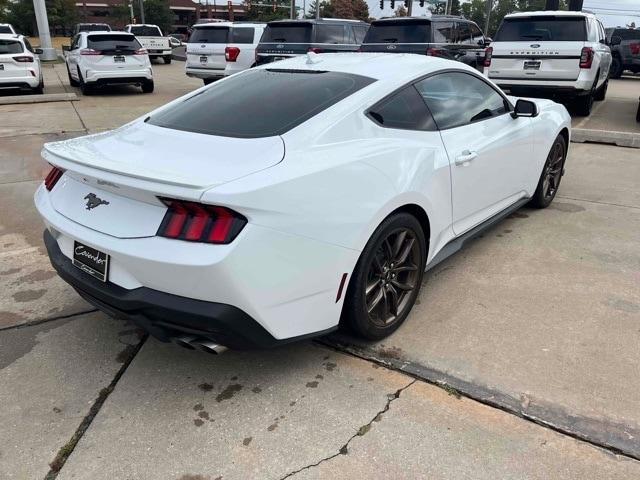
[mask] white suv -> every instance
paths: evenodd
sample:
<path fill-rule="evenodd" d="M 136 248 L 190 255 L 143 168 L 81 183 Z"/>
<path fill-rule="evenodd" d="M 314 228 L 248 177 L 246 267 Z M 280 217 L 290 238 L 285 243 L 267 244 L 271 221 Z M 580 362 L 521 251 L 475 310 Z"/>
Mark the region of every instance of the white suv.
<path fill-rule="evenodd" d="M 517 96 L 538 96 L 570 101 L 578 115 L 590 115 L 594 100 L 603 100 L 606 94 L 609 70 L 612 58 L 604 29 L 600 21 L 592 13 L 571 11 L 516 12 L 505 17 L 485 55 L 485 75 L 505 90 Z"/>
<path fill-rule="evenodd" d="M 0 89 L 10 88 L 11 89 L 29 89 L 36 93 L 43 94 L 44 82 L 40 59 L 37 55 L 43 51 L 32 48 L 27 38 L 20 35 L 10 34 L 0 34 Z"/>
<path fill-rule="evenodd" d="M 67 51 L 66 63 L 70 84 L 74 86 L 79 86 L 83 94 L 90 94 L 95 87 L 111 84 L 135 84 L 141 86 L 143 93 L 151 93 L 154 89 L 152 69 L 147 50 L 143 48 L 133 34 L 122 32 L 108 32 L 81 32 L 74 37 L 69 48 L 63 48 Z"/>
<path fill-rule="evenodd" d="M 186 75 L 193 77 L 200 78 L 207 84 L 217 79 L 248 69 L 255 64 L 255 51 L 266 25 L 258 23 L 245 23 L 216 22 L 195 25 L 187 44 Z"/>
<path fill-rule="evenodd" d="M 0 34 L 15 34 L 17 33 L 12 25 L 7 23 L 0 23 Z"/>

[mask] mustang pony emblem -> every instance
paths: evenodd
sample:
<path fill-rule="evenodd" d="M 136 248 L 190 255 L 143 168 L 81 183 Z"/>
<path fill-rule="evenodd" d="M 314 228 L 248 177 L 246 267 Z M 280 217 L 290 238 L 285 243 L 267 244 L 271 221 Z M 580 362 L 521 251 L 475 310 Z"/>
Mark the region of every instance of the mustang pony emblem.
<path fill-rule="evenodd" d="M 111 202 L 104 200 L 103 200 L 98 197 L 93 193 L 88 193 L 83 199 L 87 200 L 86 207 L 87 210 L 90 210 L 104 204 L 105 205 L 107 205 Z"/>

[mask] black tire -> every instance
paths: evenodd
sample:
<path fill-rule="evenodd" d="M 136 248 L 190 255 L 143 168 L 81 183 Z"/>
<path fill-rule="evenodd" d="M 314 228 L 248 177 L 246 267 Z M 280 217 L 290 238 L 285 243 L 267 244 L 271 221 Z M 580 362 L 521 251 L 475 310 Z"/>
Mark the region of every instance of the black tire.
<path fill-rule="evenodd" d="M 166 55 L 168 56 L 164 56 L 163 59 L 165 64 L 171 64 L 172 60 L 172 56 L 170 55 Z"/>
<path fill-rule="evenodd" d="M 44 82 L 42 78 L 41 77 L 39 85 L 33 89 L 33 93 L 36 94 L 40 95 L 44 93 Z"/>
<path fill-rule="evenodd" d="M 67 70 L 70 86 L 74 87 L 78 87 L 79 85 L 78 81 L 72 78 L 68 64 L 67 65 Z"/>
<path fill-rule="evenodd" d="M 393 333 L 404 322 L 415 302 L 421 286 L 427 255 L 427 247 L 424 233 L 420 224 L 414 216 L 408 213 L 397 213 L 386 218 L 373 234 L 361 254 L 348 286 L 342 314 L 342 323 L 350 327 L 355 334 L 368 340 L 379 340 Z"/>
<path fill-rule="evenodd" d="M 636 115 L 636 121 L 639 122 L 640 122 L 640 103 L 639 103 Z"/>
<path fill-rule="evenodd" d="M 624 70 L 623 65 L 621 59 L 617 56 L 613 56 L 612 58 L 612 62 L 610 68 L 610 72 L 609 77 L 612 78 L 617 79 L 621 77 L 623 73 Z"/>
<path fill-rule="evenodd" d="M 594 99 L 596 101 L 601 101 L 605 100 L 606 95 L 608 88 L 608 83 L 609 79 L 607 78 L 601 87 L 595 92 Z"/>
<path fill-rule="evenodd" d="M 530 202 L 531 206 L 537 208 L 545 208 L 549 206 L 557 193 L 564 170 L 564 166 L 566 159 L 567 147 L 565 138 L 559 134 L 554 141 L 549 153 L 541 174 L 539 180 L 536 190 Z"/>
<path fill-rule="evenodd" d="M 141 86 L 143 94 L 144 93 L 153 93 L 154 89 L 154 84 L 153 80 L 148 80 L 143 82 Z"/>
<path fill-rule="evenodd" d="M 596 93 L 596 89 L 598 74 L 595 80 L 589 93 L 585 95 L 580 96 L 574 99 L 573 104 L 573 108 L 575 112 L 578 116 L 589 116 L 591 113 Z"/>

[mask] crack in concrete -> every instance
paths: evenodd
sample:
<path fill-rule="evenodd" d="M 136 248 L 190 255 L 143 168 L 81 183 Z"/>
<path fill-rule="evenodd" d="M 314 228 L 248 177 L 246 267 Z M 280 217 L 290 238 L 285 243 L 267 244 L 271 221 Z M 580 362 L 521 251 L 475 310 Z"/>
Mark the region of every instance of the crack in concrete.
<path fill-rule="evenodd" d="M 379 364 L 385 367 L 411 376 L 417 379 L 447 390 L 452 389 L 465 397 L 490 407 L 495 408 L 561 434 L 590 445 L 601 450 L 640 462 L 640 445 L 635 439 L 640 438 L 640 430 L 628 425 L 618 424 L 610 420 L 579 416 L 566 411 L 562 406 L 528 398 L 526 402 L 501 391 L 458 378 L 441 371 L 408 360 L 389 358 L 381 359 L 376 357 L 375 353 L 348 343 L 343 339 L 333 337 L 315 341 L 339 352 Z"/>
<path fill-rule="evenodd" d="M 392 402 L 399 398 L 402 392 L 412 386 L 417 380 L 414 379 L 403 387 L 388 395 L 386 404 L 381 410 L 377 412 L 369 422 L 361 426 L 341 447 L 336 453 L 321 459 L 315 463 L 307 465 L 301 468 L 288 473 L 279 479 L 282 480 L 289 478 L 301 472 L 318 466 L 323 463 L 331 460 L 341 455 L 347 455 L 349 445 L 356 437 L 363 436 L 370 430 L 374 422 L 381 421 L 381 416 L 389 410 Z"/>
<path fill-rule="evenodd" d="M 98 309 L 93 309 L 85 310 L 80 312 L 39 319 L 16 325 L 9 326 L 0 328 L 0 332 L 4 331 L 17 329 L 26 328 L 34 326 L 53 321 L 74 318 L 74 317 L 90 313 L 98 312 Z"/>
<path fill-rule="evenodd" d="M 69 457 L 101 409 L 103 405 L 116 386 L 118 382 L 140 350 L 149 336 L 145 334 L 136 345 L 127 352 L 127 358 L 125 358 L 122 365 L 108 386 L 101 390 L 91 407 L 89 411 L 67 443 L 60 448 L 57 454 L 50 464 L 50 470 L 44 478 L 44 480 L 55 480 Z"/>

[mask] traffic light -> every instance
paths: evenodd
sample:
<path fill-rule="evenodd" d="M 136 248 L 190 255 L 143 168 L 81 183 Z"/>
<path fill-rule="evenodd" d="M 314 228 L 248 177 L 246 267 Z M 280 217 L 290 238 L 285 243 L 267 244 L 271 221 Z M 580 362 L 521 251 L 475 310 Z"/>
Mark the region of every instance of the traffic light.
<path fill-rule="evenodd" d="M 392 10 L 395 9 L 395 0 L 390 0 L 390 5 Z"/>
<path fill-rule="evenodd" d="M 384 0 L 380 0 L 379 5 L 381 10 L 384 9 Z"/>
<path fill-rule="evenodd" d="M 420 0 L 419 2 L 419 6 L 422 7 L 424 7 L 425 1 L 426 0 Z"/>
<path fill-rule="evenodd" d="M 409 6 L 410 0 L 404 0 L 404 4 L 405 8 L 407 8 L 408 10 Z"/>

